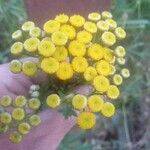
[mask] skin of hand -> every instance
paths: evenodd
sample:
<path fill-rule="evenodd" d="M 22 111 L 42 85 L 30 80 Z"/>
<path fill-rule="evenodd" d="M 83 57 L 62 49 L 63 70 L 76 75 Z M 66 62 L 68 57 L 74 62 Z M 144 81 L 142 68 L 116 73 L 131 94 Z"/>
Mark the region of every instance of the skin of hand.
<path fill-rule="evenodd" d="M 39 114 L 41 117 L 42 123 L 38 126 L 33 128 L 30 133 L 24 136 L 22 140 L 19 144 L 14 144 L 9 141 L 8 136 L 9 135 L 3 134 L 0 135 L 0 149 L 7 150 L 56 150 L 61 141 L 74 125 L 75 123 L 75 118 L 73 117 L 68 118 L 70 119 L 64 119 L 64 117 L 60 113 L 55 110 L 53 110 L 49 109 L 44 111 Z M 9 69 L 8 64 L 2 64 L 4 65 L 0 65 L 0 82 L 1 80 L 0 87 L 0 97 L 5 95 L 9 95 L 13 98 L 17 96 L 18 95 L 28 95 L 28 93 L 29 89 L 32 84 L 37 84 L 45 82 L 47 80 L 47 76 L 43 73 L 39 73 L 36 77 L 32 78 L 27 77 L 22 74 L 14 74 L 9 71 Z M 82 94 L 85 94 L 89 92 L 89 88 L 86 87 L 88 86 L 81 86 L 77 88 L 76 87 L 75 91 Z"/>

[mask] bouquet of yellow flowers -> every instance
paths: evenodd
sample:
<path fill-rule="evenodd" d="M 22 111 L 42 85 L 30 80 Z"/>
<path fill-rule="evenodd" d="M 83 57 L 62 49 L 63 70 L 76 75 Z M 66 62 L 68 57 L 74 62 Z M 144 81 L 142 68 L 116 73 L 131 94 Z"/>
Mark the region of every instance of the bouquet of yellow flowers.
<path fill-rule="evenodd" d="M 35 76 L 39 72 L 44 72 L 48 77 L 47 83 L 45 83 L 38 85 L 32 85 L 29 90 L 29 96 L 19 95 L 14 100 L 8 95 L 0 98 L 0 106 L 2 109 L 0 113 L 0 130 L 4 132 L 10 131 L 10 139 L 13 143 L 17 143 L 21 141 L 23 135 L 27 134 L 31 129 L 33 127 L 38 125 L 41 121 L 40 117 L 38 116 L 38 112 L 48 108 L 57 110 L 63 113 L 66 118 L 74 115 L 76 118 L 76 124 L 83 129 L 90 129 L 96 124 L 96 116 L 101 115 L 105 117 L 110 117 L 114 115 L 115 111 L 114 100 L 117 99 L 120 93 L 119 88 L 123 81 L 123 78 L 127 78 L 131 75 L 129 71 L 125 66 L 125 60 L 126 50 L 121 44 L 121 40 L 126 37 L 126 33 L 123 28 L 118 26 L 116 22 L 112 18 L 112 14 L 107 11 L 100 13 L 96 12 L 92 12 L 85 18 L 82 16 L 76 14 L 71 16 L 64 14 L 57 15 L 53 20 L 49 20 L 45 22 L 42 29 L 36 26 L 33 21 L 28 21 L 23 24 L 20 30 L 15 31 L 12 35 L 14 42 L 11 47 L 10 51 L 14 58 L 9 65 L 10 71 L 16 74 L 22 73 L 27 76 L 31 77 Z M 82 85 L 86 85 L 89 88 L 89 92 L 84 95 L 74 91 L 75 88 Z M 11 112 L 6 108 L 12 106 Z M 31 111 L 26 111 L 27 108 Z"/>

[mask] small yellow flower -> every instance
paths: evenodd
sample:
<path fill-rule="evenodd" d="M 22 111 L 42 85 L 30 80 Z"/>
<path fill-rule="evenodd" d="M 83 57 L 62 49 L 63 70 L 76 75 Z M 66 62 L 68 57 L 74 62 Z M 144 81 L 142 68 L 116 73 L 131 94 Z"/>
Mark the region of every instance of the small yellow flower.
<path fill-rule="evenodd" d="M 96 65 L 96 69 L 99 74 L 104 76 L 108 76 L 110 74 L 111 70 L 110 64 L 106 61 L 105 60 L 101 60 L 97 62 Z"/>
<path fill-rule="evenodd" d="M 40 124 L 41 122 L 41 120 L 39 116 L 37 115 L 32 115 L 29 119 L 29 121 L 32 126 L 36 126 Z"/>
<path fill-rule="evenodd" d="M 108 31 L 109 30 L 109 26 L 108 23 L 102 20 L 98 22 L 97 25 L 98 29 L 100 29 L 100 31 Z"/>
<path fill-rule="evenodd" d="M 69 47 L 69 51 L 71 55 L 76 56 L 84 56 L 86 52 L 86 48 L 84 44 L 78 41 L 72 41 L 71 43 L 70 41 Z"/>
<path fill-rule="evenodd" d="M 14 108 L 12 112 L 12 118 L 15 120 L 19 121 L 23 120 L 25 116 L 25 112 L 24 109 L 20 108 Z"/>
<path fill-rule="evenodd" d="M 93 95 L 89 97 L 88 100 L 88 105 L 91 111 L 94 112 L 99 112 L 100 111 L 102 107 L 104 102 L 102 98 L 101 99 L 100 95 Z"/>
<path fill-rule="evenodd" d="M 78 94 L 74 96 L 72 100 L 72 104 L 75 109 L 82 109 L 86 107 L 87 105 L 87 99 L 84 95 Z"/>
<path fill-rule="evenodd" d="M 111 18 L 113 17 L 111 13 L 107 11 L 103 11 L 102 14 L 102 18 L 106 19 Z"/>
<path fill-rule="evenodd" d="M 73 74 L 73 70 L 71 65 L 69 64 L 71 63 L 63 62 L 61 64 L 60 62 L 59 68 L 56 73 L 56 75 L 59 79 L 63 80 L 67 80 L 71 78 L 72 78 Z"/>
<path fill-rule="evenodd" d="M 115 29 L 117 26 L 116 20 L 115 22 L 114 20 L 109 18 L 110 19 L 107 19 L 105 20 L 108 25 L 109 25 L 110 29 Z"/>
<path fill-rule="evenodd" d="M 69 19 L 70 18 L 66 15 L 64 14 L 60 14 L 56 16 L 55 19 L 57 21 L 61 23 L 67 23 Z"/>
<path fill-rule="evenodd" d="M 62 25 L 60 29 L 60 31 L 64 33 L 68 38 L 70 40 L 74 39 L 76 35 L 76 31 L 74 27 L 70 25 L 66 24 L 64 25 Z"/>
<path fill-rule="evenodd" d="M 56 31 L 58 32 L 54 32 L 51 37 L 52 42 L 57 45 L 62 46 L 60 45 L 65 45 L 67 43 L 68 39 L 67 35 L 60 31 Z"/>
<path fill-rule="evenodd" d="M 100 14 L 96 12 L 93 12 L 88 15 L 88 19 L 92 21 L 97 21 L 101 19 L 101 15 Z"/>
<path fill-rule="evenodd" d="M 124 39 L 126 37 L 126 33 L 124 29 L 120 27 L 117 27 L 115 30 L 115 32 L 116 36 L 120 39 Z"/>
<path fill-rule="evenodd" d="M 83 17 L 79 15 L 74 15 L 70 17 L 70 20 L 69 20 L 72 25 L 76 27 L 82 27 L 84 25 L 85 21 L 84 17 Z"/>
<path fill-rule="evenodd" d="M 39 39 L 34 37 L 32 37 L 28 39 L 24 42 L 24 47 L 27 52 L 33 52 L 37 51 L 39 43 L 40 43 Z"/>
<path fill-rule="evenodd" d="M 110 66 L 111 70 L 110 75 L 113 75 L 116 71 L 116 70 L 115 66 L 111 65 Z"/>
<path fill-rule="evenodd" d="M 10 106 L 12 102 L 12 100 L 10 96 L 4 96 L 0 98 L 0 105 L 6 107 Z"/>
<path fill-rule="evenodd" d="M 31 129 L 31 127 L 28 123 L 24 122 L 22 124 L 21 122 L 18 126 L 18 130 L 21 134 L 25 135 L 24 134 L 30 133 L 29 132 Z"/>
<path fill-rule="evenodd" d="M 105 77 L 101 75 L 97 76 L 96 76 L 93 81 L 93 84 L 96 90 L 103 93 L 104 92 L 106 92 L 109 87 L 110 84 L 108 79 Z"/>
<path fill-rule="evenodd" d="M 116 87 L 118 86 L 112 85 L 111 84 L 107 90 L 107 96 L 112 99 L 117 99 L 120 93 L 118 88 Z"/>
<path fill-rule="evenodd" d="M 91 41 L 93 37 L 91 36 L 93 35 L 88 32 L 83 30 L 83 31 L 78 32 L 77 36 L 77 40 L 82 43 L 87 44 L 90 42 L 91 42 Z"/>
<path fill-rule="evenodd" d="M 50 57 L 48 58 L 44 58 L 41 63 L 41 66 L 42 70 L 46 72 L 47 73 L 52 74 L 56 72 L 59 68 L 59 62 L 54 58 Z"/>
<path fill-rule="evenodd" d="M 41 29 L 38 27 L 32 27 L 34 28 L 30 29 L 29 34 L 31 37 L 36 37 L 37 38 L 41 36 Z"/>
<path fill-rule="evenodd" d="M 87 67 L 84 73 L 84 77 L 86 81 L 91 81 L 97 76 L 97 72 L 95 68 L 91 66 Z"/>
<path fill-rule="evenodd" d="M 15 31 L 12 35 L 12 39 L 17 40 L 21 38 L 22 36 L 22 31 L 20 30 Z"/>
<path fill-rule="evenodd" d="M 105 48 L 104 53 L 104 59 L 110 63 L 112 63 L 113 62 L 115 58 L 114 53 L 111 49 L 107 48 Z"/>
<path fill-rule="evenodd" d="M 47 105 L 52 108 L 55 108 L 60 105 L 61 100 L 59 96 L 56 94 L 52 94 L 48 96 L 46 100 Z"/>
<path fill-rule="evenodd" d="M 53 55 L 51 56 L 54 58 L 58 61 L 63 61 L 67 59 L 68 53 L 67 49 L 63 46 L 60 46 L 56 47 L 56 49 Z"/>
<path fill-rule="evenodd" d="M 96 117 L 93 113 L 89 112 L 82 112 L 77 116 L 76 121 L 80 128 L 85 129 L 89 129 L 93 127 L 95 125 L 96 121 Z"/>
<path fill-rule="evenodd" d="M 126 61 L 124 58 L 117 58 L 117 61 L 119 65 L 124 65 Z"/>
<path fill-rule="evenodd" d="M 83 57 L 76 57 L 72 60 L 72 64 L 73 70 L 79 73 L 81 73 L 85 72 L 86 68 L 88 67 L 88 63 L 86 59 Z"/>
<path fill-rule="evenodd" d="M 85 30 L 91 33 L 96 33 L 97 31 L 97 27 L 95 23 L 88 21 L 86 23 L 85 21 L 84 28 Z"/>
<path fill-rule="evenodd" d="M 0 122 L 6 124 L 7 124 L 11 123 L 12 119 L 11 115 L 7 112 L 2 112 L 0 115 Z"/>
<path fill-rule="evenodd" d="M 40 55 L 47 57 L 51 56 L 55 51 L 56 49 L 55 45 L 50 41 L 46 40 L 43 41 L 42 40 L 38 46 L 38 50 Z"/>
<path fill-rule="evenodd" d="M 117 46 L 115 50 L 115 54 L 119 57 L 124 57 L 126 53 L 125 48 L 121 46 Z"/>
<path fill-rule="evenodd" d="M 95 60 L 98 60 L 103 58 L 104 54 L 104 48 L 100 45 L 96 43 L 95 43 L 91 45 L 88 50 L 88 56 Z"/>
<path fill-rule="evenodd" d="M 12 142 L 17 144 L 17 143 L 21 142 L 22 138 L 22 135 L 21 134 L 17 132 L 14 132 L 10 134 L 9 137 L 9 138 L 11 141 Z"/>
<path fill-rule="evenodd" d="M 128 69 L 127 68 L 123 68 L 121 71 L 121 73 L 124 78 L 128 78 L 130 75 L 130 73 Z"/>
<path fill-rule="evenodd" d="M 29 61 L 25 61 L 24 63 L 23 61 L 22 70 L 22 71 L 25 75 L 30 76 L 34 76 L 37 72 L 37 66 L 35 62 Z"/>
<path fill-rule="evenodd" d="M 115 85 L 121 85 L 123 81 L 122 76 L 118 74 L 115 74 L 113 77 L 113 81 Z"/>
<path fill-rule="evenodd" d="M 101 112 L 105 117 L 112 117 L 113 116 L 115 112 L 115 108 L 113 104 L 109 102 L 106 102 L 105 104 L 104 102 Z"/>
<path fill-rule="evenodd" d="M 50 20 L 45 23 L 43 28 L 45 32 L 49 33 L 47 34 L 53 33 L 59 30 L 60 28 L 60 23 L 58 21 L 54 20 Z"/>
<path fill-rule="evenodd" d="M 29 108 L 35 110 L 39 109 L 39 108 L 41 104 L 39 99 L 37 98 L 31 98 L 30 100 L 29 98 L 28 104 Z"/>
<path fill-rule="evenodd" d="M 109 32 L 105 31 L 102 35 L 102 38 L 101 36 L 103 43 L 104 41 L 104 44 L 108 45 L 106 46 L 111 46 L 115 44 L 116 43 L 116 39 L 115 35 L 111 32 Z"/>
<path fill-rule="evenodd" d="M 16 73 L 20 73 L 22 69 L 22 63 L 18 60 L 12 60 L 9 65 L 9 68 L 11 72 Z"/>
<path fill-rule="evenodd" d="M 25 106 L 27 101 L 25 97 L 23 96 L 18 96 L 16 97 L 14 102 L 15 106 L 20 107 L 21 107 Z"/>
<path fill-rule="evenodd" d="M 34 27 L 35 26 L 34 22 L 30 21 L 25 22 L 22 26 L 22 30 L 24 31 L 28 31 Z"/>
<path fill-rule="evenodd" d="M 23 51 L 23 43 L 19 42 L 15 42 L 11 47 L 10 52 L 14 55 L 18 55 L 22 53 Z"/>

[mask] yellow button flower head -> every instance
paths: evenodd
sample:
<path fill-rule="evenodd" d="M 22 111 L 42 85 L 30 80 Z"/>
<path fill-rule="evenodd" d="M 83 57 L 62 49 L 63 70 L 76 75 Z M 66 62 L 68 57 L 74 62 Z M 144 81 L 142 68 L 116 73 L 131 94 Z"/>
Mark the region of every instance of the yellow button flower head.
<path fill-rule="evenodd" d="M 91 128 L 95 125 L 96 121 L 96 117 L 93 113 L 89 112 L 81 112 L 77 117 L 76 121 L 80 128 L 85 129 L 90 129 Z"/>
<path fill-rule="evenodd" d="M 69 64 L 71 63 L 63 62 L 61 64 L 60 62 L 59 68 L 56 73 L 56 75 L 59 79 L 63 80 L 67 80 L 71 78 L 72 78 L 73 74 L 73 70 L 71 65 Z"/>
<path fill-rule="evenodd" d="M 56 47 L 56 49 L 53 55 L 51 56 L 54 58 L 58 61 L 63 61 L 67 59 L 68 53 L 67 49 L 63 46 L 60 46 Z"/>
<path fill-rule="evenodd" d="M 25 122 L 21 123 L 20 123 L 18 127 L 18 130 L 21 134 L 25 135 L 24 134 L 30 133 L 29 132 L 31 128 L 29 124 Z"/>
<path fill-rule="evenodd" d="M 114 53 L 111 49 L 107 48 L 105 48 L 104 53 L 104 59 L 109 62 L 112 63 L 113 62 L 115 58 Z"/>
<path fill-rule="evenodd" d="M 107 11 L 103 11 L 102 14 L 102 18 L 106 19 L 111 18 L 113 17 L 111 13 Z"/>
<path fill-rule="evenodd" d="M 78 41 L 72 41 L 71 43 L 70 41 L 69 47 L 69 51 L 72 56 L 84 56 L 86 52 L 86 48 L 84 44 Z"/>
<path fill-rule="evenodd" d="M 87 44 L 90 42 L 91 42 L 92 38 L 92 34 L 91 34 L 88 32 L 83 30 L 83 31 L 78 32 L 77 36 L 77 40 L 82 43 Z"/>
<path fill-rule="evenodd" d="M 40 43 L 39 39 L 34 37 L 32 37 L 28 39 L 24 42 L 24 47 L 27 52 L 33 52 L 37 51 L 39 43 Z"/>
<path fill-rule="evenodd" d="M 127 68 L 123 68 L 121 71 L 121 73 L 124 78 L 128 78 L 130 75 L 130 73 L 128 69 Z"/>
<path fill-rule="evenodd" d="M 96 69 L 99 74 L 104 76 L 108 76 L 110 74 L 111 70 L 110 64 L 106 61 L 104 60 L 100 60 L 100 61 L 96 63 Z"/>
<path fill-rule="evenodd" d="M 112 99 L 117 99 L 120 93 L 118 88 L 116 87 L 118 86 L 112 85 L 111 84 L 107 90 L 107 96 Z"/>
<path fill-rule="evenodd" d="M 37 115 L 32 115 L 29 119 L 29 121 L 32 126 L 36 126 L 40 124 L 41 122 L 41 120 L 39 116 Z"/>
<path fill-rule="evenodd" d="M 50 20 L 45 23 L 43 28 L 45 32 L 49 34 L 52 33 L 53 33 L 59 30 L 60 28 L 60 23 L 58 21 L 54 20 Z"/>
<path fill-rule="evenodd" d="M 37 72 L 37 66 L 35 62 L 29 61 L 25 61 L 24 63 L 23 61 L 22 70 L 22 71 L 25 75 L 30 76 L 34 76 Z"/>
<path fill-rule="evenodd" d="M 62 25 L 60 29 L 61 32 L 65 34 L 68 38 L 69 39 L 71 40 L 75 38 L 76 34 L 76 31 L 74 27 L 70 25 L 66 24 L 64 25 Z"/>
<path fill-rule="evenodd" d="M 89 97 L 88 100 L 88 105 L 91 111 L 94 112 L 99 112 L 100 111 L 102 107 L 104 102 L 102 98 L 101 99 L 100 95 L 93 95 Z"/>
<path fill-rule="evenodd" d="M 97 76 L 97 72 L 95 68 L 91 66 L 87 67 L 84 73 L 84 77 L 86 81 L 91 81 Z"/>
<path fill-rule="evenodd" d="M 27 101 L 25 97 L 23 96 L 18 96 L 16 97 L 14 102 L 15 106 L 20 107 L 21 107 L 25 106 Z"/>
<path fill-rule="evenodd" d="M 85 30 L 91 33 L 96 33 L 97 31 L 97 27 L 95 23 L 88 21 L 86 23 L 85 21 L 84 28 Z"/>
<path fill-rule="evenodd" d="M 52 108 L 55 108 L 60 105 L 61 100 L 59 96 L 56 94 L 52 94 L 48 96 L 46 100 L 47 105 Z"/>
<path fill-rule="evenodd" d="M 72 64 L 73 70 L 79 73 L 81 73 L 85 72 L 86 68 L 88 67 L 88 63 L 86 59 L 83 57 L 76 57 L 72 60 Z"/>
<path fill-rule="evenodd" d="M 121 85 L 123 81 L 122 76 L 118 74 L 116 74 L 113 76 L 113 80 L 114 84 L 119 85 Z"/>
<path fill-rule="evenodd" d="M 109 25 L 110 29 L 115 29 L 117 26 L 116 20 L 115 22 L 113 19 L 106 19 L 106 23 Z"/>
<path fill-rule="evenodd" d="M 93 59 L 96 60 L 102 59 L 104 55 L 104 48 L 100 45 L 96 43 L 95 43 L 91 45 L 88 50 L 88 56 Z"/>
<path fill-rule="evenodd" d="M 5 124 L 9 124 L 12 120 L 11 115 L 7 112 L 2 112 L 0 115 L 0 122 Z"/>
<path fill-rule="evenodd" d="M 22 36 L 22 31 L 20 30 L 15 31 L 12 35 L 12 39 L 17 40 L 21 38 Z"/>
<path fill-rule="evenodd" d="M 117 58 L 117 61 L 119 65 L 124 65 L 126 61 L 124 58 Z"/>
<path fill-rule="evenodd" d="M 65 45 L 67 43 L 68 39 L 67 34 L 66 36 L 63 32 L 59 31 L 56 31 L 58 32 L 54 32 L 52 35 L 51 39 L 54 44 L 58 45 L 62 46 L 60 45 Z"/>
<path fill-rule="evenodd" d="M 70 17 L 70 20 L 69 20 L 72 25 L 76 27 L 82 27 L 84 25 L 85 21 L 84 17 L 79 15 L 74 15 Z"/>
<path fill-rule="evenodd" d="M 98 29 L 101 31 L 108 31 L 109 30 L 109 26 L 108 23 L 102 20 L 98 22 L 97 25 Z"/>
<path fill-rule="evenodd" d="M 22 63 L 18 60 L 12 60 L 10 64 L 9 63 L 9 68 L 11 72 L 16 73 L 20 73 L 22 69 Z"/>
<path fill-rule="evenodd" d="M 16 144 L 20 142 L 22 139 L 22 135 L 21 134 L 17 132 L 14 132 L 9 135 L 9 139 L 10 139 L 12 143 L 16 143 Z"/>
<path fill-rule="evenodd" d="M 41 69 L 47 73 L 52 74 L 56 72 L 59 68 L 59 62 L 55 59 L 51 57 L 47 58 L 44 58 L 41 63 Z"/>
<path fill-rule="evenodd" d="M 14 108 L 12 112 L 12 118 L 15 120 L 19 121 L 23 120 L 25 116 L 25 112 L 24 109 L 20 108 Z"/>
<path fill-rule="evenodd" d="M 40 109 L 39 108 L 41 104 L 39 99 L 37 98 L 31 98 L 30 100 L 29 98 L 28 104 L 29 108 L 33 109 L 34 110 Z"/>
<path fill-rule="evenodd" d="M 96 76 L 93 81 L 93 84 L 96 90 L 102 93 L 107 91 L 109 87 L 109 83 L 110 84 L 108 79 L 105 77 L 101 75 L 97 76 Z"/>
<path fill-rule="evenodd" d="M 84 95 L 78 94 L 74 96 L 72 100 L 72 104 L 75 109 L 82 109 L 86 107 L 87 105 L 87 99 Z"/>
<path fill-rule="evenodd" d="M 117 46 L 115 50 L 115 54 L 119 57 L 124 57 L 126 53 L 125 48 L 121 46 Z"/>
<path fill-rule="evenodd" d="M 10 106 L 12 102 L 12 100 L 10 96 L 4 96 L 0 98 L 0 105 L 6 107 Z"/>
<path fill-rule="evenodd" d="M 105 104 L 104 102 L 101 112 L 105 117 L 112 117 L 113 116 L 115 112 L 115 108 L 113 104 L 109 102 L 106 102 Z"/>
<path fill-rule="evenodd" d="M 120 39 L 124 39 L 126 37 L 126 33 L 123 28 L 119 27 L 118 26 L 115 30 L 115 32 L 116 36 Z"/>
<path fill-rule="evenodd" d="M 32 27 L 34 28 L 30 29 L 29 34 L 31 37 L 37 37 L 37 38 L 41 36 L 41 29 L 38 27 Z"/>
<path fill-rule="evenodd" d="M 93 12 L 88 15 L 88 19 L 92 21 L 97 21 L 101 19 L 101 15 L 100 14 L 96 12 Z"/>
<path fill-rule="evenodd" d="M 24 31 L 28 31 L 34 27 L 35 26 L 34 22 L 30 21 L 25 22 L 22 26 L 22 30 Z"/>
<path fill-rule="evenodd" d="M 11 47 L 10 52 L 14 55 L 18 55 L 22 53 L 23 51 L 23 43 L 19 42 L 15 42 Z"/>
<path fill-rule="evenodd" d="M 115 44 L 116 43 L 116 39 L 115 35 L 111 32 L 107 32 L 107 31 L 103 33 L 101 38 L 102 38 L 103 43 L 107 45 L 107 46 L 111 46 Z"/>
<path fill-rule="evenodd" d="M 66 15 L 64 14 L 60 14 L 56 16 L 55 19 L 57 21 L 61 23 L 67 23 L 69 19 L 70 18 Z"/>
<path fill-rule="evenodd" d="M 47 57 L 51 56 L 55 51 L 56 49 L 55 45 L 50 41 L 44 40 L 43 42 L 42 40 L 38 46 L 38 50 L 40 55 Z"/>

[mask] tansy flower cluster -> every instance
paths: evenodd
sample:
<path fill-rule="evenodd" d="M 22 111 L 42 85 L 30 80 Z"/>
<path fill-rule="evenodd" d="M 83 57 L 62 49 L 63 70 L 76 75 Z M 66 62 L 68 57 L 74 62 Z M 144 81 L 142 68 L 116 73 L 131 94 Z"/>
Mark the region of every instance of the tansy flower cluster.
<path fill-rule="evenodd" d="M 25 22 L 22 26 L 20 30 L 15 31 L 12 35 L 14 42 L 11 47 L 10 51 L 14 57 L 9 66 L 11 72 L 16 73 L 22 73 L 30 77 L 37 75 L 41 71 L 48 75 L 49 78 L 46 84 L 44 83 L 39 86 L 43 87 L 37 92 L 29 92 L 31 97 L 37 97 L 39 100 L 39 106 L 41 102 L 41 108 L 45 108 L 46 106 L 52 109 L 56 108 L 67 117 L 71 115 L 76 115 L 76 124 L 83 129 L 90 129 L 96 124 L 96 115 L 101 115 L 105 117 L 110 117 L 114 115 L 115 111 L 115 107 L 112 101 L 119 97 L 120 93 L 119 87 L 123 82 L 124 78 L 128 78 L 130 74 L 129 70 L 125 67 L 126 59 L 125 60 L 126 50 L 120 43 L 126 37 L 126 33 L 122 27 L 118 26 L 111 13 L 107 11 L 101 13 L 95 12 L 90 13 L 86 18 L 77 14 L 70 16 L 64 14 L 60 14 L 44 23 L 43 28 L 36 27 L 34 23 L 30 21 Z M 90 86 L 90 92 L 86 95 L 73 91 L 76 87 L 84 84 Z M 10 140 L 17 136 L 15 131 L 15 135 L 10 136 Z M 32 105 L 36 104 L 30 100 L 28 103 L 30 108 L 30 101 Z M 30 58 L 21 59 L 28 56 L 30 56 Z M 39 107 L 35 106 L 35 109 L 39 109 Z M 33 105 L 31 109 L 34 109 Z"/>

